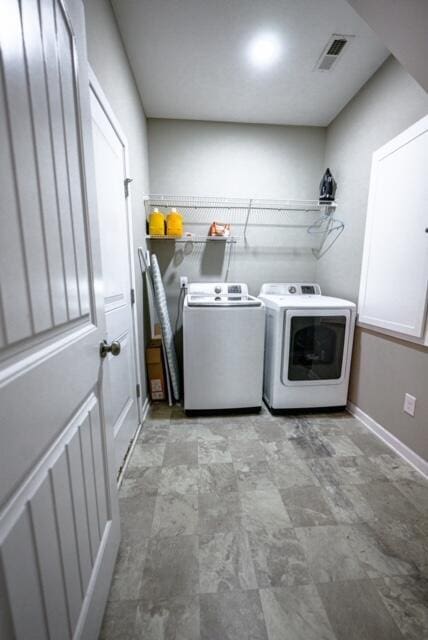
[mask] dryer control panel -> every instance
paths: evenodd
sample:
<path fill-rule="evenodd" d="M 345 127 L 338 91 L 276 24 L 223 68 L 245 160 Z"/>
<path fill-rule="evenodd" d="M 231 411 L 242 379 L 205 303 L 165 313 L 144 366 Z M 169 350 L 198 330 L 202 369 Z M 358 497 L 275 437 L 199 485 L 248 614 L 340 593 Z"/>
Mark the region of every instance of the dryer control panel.
<path fill-rule="evenodd" d="M 321 295 L 321 290 L 319 285 L 314 283 L 267 283 L 262 285 L 260 295 L 273 295 L 277 296 L 294 295 Z"/>

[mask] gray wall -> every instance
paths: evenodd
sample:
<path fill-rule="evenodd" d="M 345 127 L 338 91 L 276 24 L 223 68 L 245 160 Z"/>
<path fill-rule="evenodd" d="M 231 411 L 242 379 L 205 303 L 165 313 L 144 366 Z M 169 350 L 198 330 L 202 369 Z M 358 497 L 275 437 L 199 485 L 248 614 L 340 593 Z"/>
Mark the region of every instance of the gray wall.
<path fill-rule="evenodd" d="M 325 163 L 330 167 L 338 182 L 338 217 L 343 219 L 346 225 L 344 233 L 333 247 L 318 263 L 317 276 L 324 293 L 344 297 L 356 301 L 358 294 L 372 152 L 378 148 L 428 112 L 428 95 L 407 73 L 392 56 L 366 84 L 327 129 Z M 356 339 L 351 380 L 350 400 L 422 456 L 428 459 L 428 352 L 409 343 L 391 339 L 376 333 L 358 329 Z M 416 414 L 413 419 L 402 412 L 405 391 L 417 396 Z"/>
<path fill-rule="evenodd" d="M 128 143 L 130 171 L 133 182 L 131 186 L 131 200 L 133 216 L 134 248 L 144 244 L 145 231 L 143 197 L 149 190 L 148 159 L 146 121 L 144 111 L 122 43 L 111 6 L 108 0 L 84 0 L 85 9 L 88 53 L 89 62 L 127 138 Z M 146 375 L 144 359 L 143 291 L 136 258 L 136 271 L 137 293 L 136 298 L 140 344 L 140 362 L 143 398 L 144 403 L 146 392 Z"/>
<path fill-rule="evenodd" d="M 302 199 L 317 197 L 325 138 L 325 129 L 317 127 L 278 126 L 158 119 L 148 119 L 151 193 L 164 193 L 244 197 Z"/>
<path fill-rule="evenodd" d="M 390 0 L 346 0 L 376 33 L 382 42 L 405 68 L 424 88 L 428 91 L 428 40 L 427 36 L 428 14 L 428 0 L 408 0 L 404 1 Z"/>
<path fill-rule="evenodd" d="M 292 127 L 174 120 L 148 119 L 151 192 L 179 195 L 197 195 L 269 198 L 312 199 L 317 197 L 319 180 L 323 172 L 325 129 L 314 127 Z M 234 245 L 230 261 L 229 280 L 248 282 L 252 294 L 258 294 L 261 283 L 268 281 L 301 280 L 312 281 L 315 275 L 316 263 L 310 248 L 315 240 L 304 231 L 278 226 L 251 226 L 246 242 Z M 179 275 L 187 275 L 191 281 L 222 280 L 226 276 L 231 247 L 196 244 L 188 254 L 181 244 L 152 243 L 152 248 L 158 254 L 164 275 L 171 312 L 174 319 L 177 305 Z M 310 214 L 268 214 L 257 213 L 252 220 L 257 223 L 266 222 L 273 225 L 281 225 L 285 220 L 294 225 L 310 219 Z M 220 217 L 220 221 L 231 222 L 236 234 L 242 231 L 243 212 L 226 219 L 227 213 L 208 212 L 202 232 L 206 235 L 209 221 Z M 189 222 L 192 218 L 188 211 L 188 229 L 198 231 Z"/>

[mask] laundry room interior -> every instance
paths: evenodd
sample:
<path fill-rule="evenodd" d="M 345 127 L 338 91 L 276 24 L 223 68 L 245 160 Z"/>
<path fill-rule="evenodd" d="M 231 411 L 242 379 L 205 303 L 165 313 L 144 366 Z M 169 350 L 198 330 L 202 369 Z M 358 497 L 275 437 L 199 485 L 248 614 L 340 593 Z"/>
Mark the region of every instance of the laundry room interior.
<path fill-rule="evenodd" d="M 250 640 L 421 640 L 428 637 L 428 186 L 428 3 L 422 0 L 3 0 L 0 4 L 0 137 L 3 142 L 0 163 L 0 638 L 6 640 Z"/>

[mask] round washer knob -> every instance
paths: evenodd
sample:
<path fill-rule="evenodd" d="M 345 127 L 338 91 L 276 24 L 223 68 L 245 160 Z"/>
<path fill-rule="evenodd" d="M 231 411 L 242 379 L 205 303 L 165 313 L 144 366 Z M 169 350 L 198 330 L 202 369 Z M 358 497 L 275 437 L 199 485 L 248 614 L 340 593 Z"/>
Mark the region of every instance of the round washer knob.
<path fill-rule="evenodd" d="M 289 293 L 292 294 L 296 293 L 296 287 L 294 286 L 290 286 L 288 289 Z"/>
<path fill-rule="evenodd" d="M 221 287 L 217 286 L 216 286 L 214 290 L 216 294 L 220 294 L 221 292 Z"/>

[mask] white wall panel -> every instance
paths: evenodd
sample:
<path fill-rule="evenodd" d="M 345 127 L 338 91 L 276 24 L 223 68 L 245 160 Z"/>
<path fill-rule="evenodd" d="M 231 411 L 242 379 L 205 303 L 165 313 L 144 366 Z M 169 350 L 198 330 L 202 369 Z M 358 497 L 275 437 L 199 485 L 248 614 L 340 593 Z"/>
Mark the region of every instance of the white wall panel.
<path fill-rule="evenodd" d="M 12 500 L 0 522 L 0 556 L 3 562 L 3 572 L 0 565 L 0 599 L 9 604 L 17 640 L 44 638 L 64 640 L 73 636 L 80 611 L 108 521 L 106 506 L 107 484 L 106 472 L 102 456 L 103 439 L 97 399 L 92 395 L 75 419 L 64 430 L 62 441 L 41 463 L 37 471 Z"/>
<path fill-rule="evenodd" d="M 95 474 L 95 481 L 97 502 L 98 522 L 99 529 L 101 537 L 110 516 L 108 505 L 108 496 L 107 485 L 105 481 L 106 471 L 104 467 L 105 463 L 102 454 L 104 447 L 104 435 L 102 429 L 100 429 L 100 423 L 99 406 L 97 404 L 93 406 L 89 415 L 90 423 L 91 445 L 91 449 Z"/>
<path fill-rule="evenodd" d="M 73 75 L 76 71 L 75 67 L 73 45 L 71 35 L 62 13 L 57 12 L 57 25 L 60 66 L 62 99 L 65 133 L 69 193 L 72 216 L 73 237 L 75 256 L 75 265 L 78 281 L 78 290 L 80 310 L 80 316 L 89 312 L 88 282 L 88 270 L 83 219 L 84 203 L 83 193 L 84 189 L 84 182 L 80 167 L 79 159 L 80 133 L 78 125 L 76 90 Z"/>
<path fill-rule="evenodd" d="M 76 534 L 73 517 L 73 509 L 69 474 L 65 449 L 60 455 L 50 472 L 54 498 L 54 505 L 61 551 L 61 559 L 63 567 L 67 606 L 71 629 L 74 630 L 77 622 L 84 594 L 80 574 L 79 564 L 75 561 L 78 553 Z"/>
<path fill-rule="evenodd" d="M 46 613 L 41 586 L 41 580 L 36 553 L 33 529 L 28 506 L 23 505 L 17 518 L 4 541 L 0 542 L 3 561 L 4 579 L 7 591 L 7 595 L 16 638 L 22 640 L 30 638 L 36 640 L 46 640 L 48 632 Z"/>
<path fill-rule="evenodd" d="M 49 475 L 48 473 L 29 504 L 34 538 L 37 555 L 41 587 L 43 594 L 50 637 L 58 637 L 61 633 L 65 636 L 69 635 L 67 629 L 69 625 L 65 587 L 56 521 Z"/>
<path fill-rule="evenodd" d="M 88 521 L 89 535 L 93 560 L 95 559 L 97 550 L 99 546 L 102 531 L 99 532 L 98 513 L 94 478 L 96 471 L 93 465 L 91 446 L 91 427 L 89 413 L 82 426 L 79 436 L 81 452 L 86 505 Z"/>
<path fill-rule="evenodd" d="M 428 244 L 426 208 L 428 197 L 428 184 L 426 180 L 426 160 L 428 156 L 428 116 L 426 116 L 374 152 L 373 156 L 359 299 L 359 319 L 361 323 L 395 332 L 403 337 L 408 336 L 423 341 L 425 332 L 428 279 Z"/>
<path fill-rule="evenodd" d="M 80 571 L 82 582 L 83 591 L 86 592 L 90 577 L 92 565 L 92 551 L 90 542 L 88 517 L 83 476 L 83 472 L 79 434 L 66 445 L 68 464 L 72 494 L 74 523 L 76 530 Z"/>
<path fill-rule="evenodd" d="M 9 603 L 6 591 L 6 588 L 4 580 L 4 571 L 1 565 L 1 556 L 0 559 L 0 638 L 1 638 L 6 640 L 13 637 L 13 631 L 12 620 L 11 620 Z"/>
<path fill-rule="evenodd" d="M 0 246 L 1 294 L 0 305 L 1 316 L 4 324 L 2 335 L 3 345 L 17 341 L 31 334 L 32 330 L 26 273 L 26 265 L 21 233 L 16 190 L 14 179 L 13 162 L 7 117 L 0 117 L 0 180 L 0 191 L 2 200 Z M 0 108 L 2 113 L 6 114 L 6 98 L 4 94 L 4 87 L 3 78 L 0 78 Z"/>
<path fill-rule="evenodd" d="M 75 50 L 71 31 L 60 4 L 45 0 L 39 4 L 30 0 L 19 3 L 7 0 L 0 26 L 2 45 L 2 81 L 0 91 L 1 163 L 0 167 L 2 195 L 1 290 L 2 318 L 4 325 L 0 338 L 7 346 L 87 315 L 89 311 L 88 248 L 86 242 L 85 186 L 81 164 L 81 138 L 79 105 L 76 84 Z"/>
<path fill-rule="evenodd" d="M 59 227 L 57 212 L 57 193 L 54 172 L 53 142 L 50 129 L 46 74 L 42 48 L 41 31 L 35 27 L 39 21 L 38 5 L 32 0 L 22 0 L 22 22 L 27 64 L 30 95 L 32 110 L 37 174 L 40 190 L 40 201 L 46 250 L 53 323 L 57 325 L 67 321 L 67 312 Z"/>
<path fill-rule="evenodd" d="M 1 105 L 2 117 L 7 117 L 10 135 L 11 159 L 14 167 L 15 185 L 18 194 L 16 215 L 19 221 L 21 241 L 24 256 L 30 307 L 34 333 L 46 330 L 52 326 L 49 293 L 46 285 L 47 279 L 43 234 L 33 142 L 32 122 L 23 45 L 22 40 L 16 39 L 15 34 L 21 30 L 19 6 L 9 1 L 7 11 L 7 23 L 1 19 L 0 34 L 2 45 L 2 56 L 5 92 L 5 104 Z"/>
<path fill-rule="evenodd" d="M 49 101 L 51 128 L 53 140 L 53 148 L 55 163 L 55 175 L 58 203 L 59 219 L 64 267 L 63 268 L 67 294 L 67 302 L 68 318 L 75 318 L 78 314 L 78 301 L 77 278 L 74 260 L 74 254 L 68 181 L 68 170 L 65 149 L 66 142 L 65 137 L 59 63 L 56 41 L 56 35 L 55 16 L 52 3 L 45 1 L 41 3 L 42 34 Z"/>

